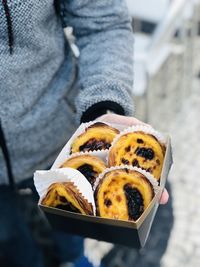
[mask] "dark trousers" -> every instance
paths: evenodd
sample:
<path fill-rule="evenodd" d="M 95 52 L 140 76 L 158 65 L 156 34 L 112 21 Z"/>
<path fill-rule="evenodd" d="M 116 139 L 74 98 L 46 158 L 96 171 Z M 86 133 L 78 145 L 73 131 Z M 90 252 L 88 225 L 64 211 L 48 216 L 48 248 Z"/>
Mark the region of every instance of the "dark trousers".
<path fill-rule="evenodd" d="M 44 267 L 44 257 L 40 246 L 33 237 L 33 232 L 31 231 L 23 212 L 23 208 L 19 208 L 18 201 L 15 194 L 10 189 L 8 186 L 0 186 L 0 266 L 5 267 L 9 266 L 16 267 Z M 52 242 L 55 246 L 56 255 L 60 263 L 65 262 L 73 262 L 83 253 L 83 238 L 62 233 L 58 232 L 52 234 Z M 29 179 L 18 184 L 19 189 L 31 188 L 33 192 L 31 196 L 35 202 L 35 210 L 37 207 L 38 195 L 33 184 L 33 179 Z M 32 214 L 29 214 L 30 224 L 32 217 L 36 216 L 33 209 Z"/>

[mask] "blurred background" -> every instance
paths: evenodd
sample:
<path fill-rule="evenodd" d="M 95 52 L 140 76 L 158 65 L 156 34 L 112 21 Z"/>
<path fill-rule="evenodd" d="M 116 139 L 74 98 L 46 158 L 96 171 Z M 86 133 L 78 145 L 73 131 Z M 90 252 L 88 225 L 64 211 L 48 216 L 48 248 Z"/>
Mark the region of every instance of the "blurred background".
<path fill-rule="evenodd" d="M 134 53 L 134 87 L 133 91 L 136 108 L 136 117 L 147 122 L 161 131 L 170 133 L 172 137 L 174 164 L 169 177 L 167 186 L 170 193 L 170 200 L 168 205 L 159 207 L 147 244 L 144 249 L 138 251 L 119 246 L 115 247 L 104 259 L 105 265 L 111 267 L 125 266 L 129 267 L 179 267 L 200 267 L 200 211 L 199 206 L 200 200 L 200 174 L 198 165 L 200 161 L 200 144 L 198 139 L 200 130 L 200 74 L 200 0 L 127 0 L 128 7 L 132 18 L 132 23 L 135 34 Z"/>
<path fill-rule="evenodd" d="M 174 164 L 168 178 L 167 187 L 170 195 L 170 199 L 167 205 L 159 207 L 145 248 L 138 251 L 130 248 L 117 245 L 113 247 L 105 243 L 100 249 L 97 244 L 91 243 L 90 251 L 96 257 L 95 247 L 100 254 L 105 255 L 102 262 L 104 267 L 200 267 L 200 173 L 199 169 L 200 157 L 200 143 L 198 139 L 200 130 L 200 6 L 200 0 L 126 0 L 129 11 L 132 18 L 132 25 L 135 37 L 134 46 L 134 58 L 134 82 L 133 93 L 136 110 L 135 117 L 150 124 L 156 129 L 170 134 L 172 138 Z M 74 45 L 74 52 L 77 56 L 79 52 Z M 65 266 L 72 267 L 73 263 Z M 85 267 L 81 263 L 79 267 Z"/>

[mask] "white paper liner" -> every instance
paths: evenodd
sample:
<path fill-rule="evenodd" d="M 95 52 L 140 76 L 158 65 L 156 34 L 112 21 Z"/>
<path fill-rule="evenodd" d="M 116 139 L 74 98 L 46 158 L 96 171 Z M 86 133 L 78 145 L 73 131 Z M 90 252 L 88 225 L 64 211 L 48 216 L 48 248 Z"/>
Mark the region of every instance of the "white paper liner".
<path fill-rule="evenodd" d="M 39 170 L 34 173 L 34 183 L 37 191 L 40 197 L 39 204 L 43 198 L 46 194 L 49 186 L 53 183 L 58 182 L 73 182 L 74 184 L 83 196 L 88 202 L 92 204 L 94 212 L 94 216 L 96 213 L 96 209 L 93 195 L 93 191 L 91 185 L 88 181 L 83 174 L 81 174 L 78 170 L 70 168 L 59 168 L 61 169 L 45 170 Z"/>
<path fill-rule="evenodd" d="M 154 177 L 154 176 L 142 169 L 137 167 L 135 167 L 128 165 L 122 165 L 118 166 L 115 166 L 105 169 L 97 178 L 94 185 L 94 190 L 96 190 L 96 188 L 101 180 L 105 175 L 107 173 L 114 170 L 127 169 L 131 170 L 136 171 L 144 175 L 152 185 L 154 190 L 154 192 L 156 195 L 160 188 L 157 181 Z"/>
<path fill-rule="evenodd" d="M 140 131 L 145 133 L 148 134 L 152 135 L 162 144 L 166 146 L 166 142 L 167 142 L 166 138 L 162 134 L 151 127 L 144 125 L 134 125 L 136 126 L 131 126 L 125 129 L 118 134 L 114 139 L 111 145 L 110 149 L 119 139 L 122 136 L 129 133 L 136 132 Z"/>
<path fill-rule="evenodd" d="M 71 145 L 76 138 L 84 132 L 90 126 L 98 122 L 101 122 L 102 124 L 102 121 L 98 120 L 95 121 L 91 121 L 86 123 L 82 123 L 75 132 L 72 136 L 68 141 L 59 154 L 52 166 L 51 169 L 55 169 L 60 167 L 68 157 L 70 157 L 76 153 L 70 154 L 71 149 Z M 101 158 L 106 162 L 106 153 L 108 153 L 108 149 L 104 150 L 102 150 L 88 151 L 89 154 L 95 155 Z M 119 131 L 123 127 L 117 124 L 113 124 L 105 122 L 105 124 L 118 129 Z M 82 153 L 87 153 L 85 152 L 79 152 Z"/>

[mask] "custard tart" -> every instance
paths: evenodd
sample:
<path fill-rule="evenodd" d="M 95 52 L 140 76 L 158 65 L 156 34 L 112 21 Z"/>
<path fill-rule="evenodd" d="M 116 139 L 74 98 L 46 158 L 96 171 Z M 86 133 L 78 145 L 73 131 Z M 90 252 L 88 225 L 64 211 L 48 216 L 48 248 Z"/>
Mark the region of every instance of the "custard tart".
<path fill-rule="evenodd" d="M 86 215 L 93 215 L 93 209 L 92 204 L 89 203 L 82 195 L 78 190 L 74 183 L 70 182 L 62 182 L 60 183 L 54 183 L 49 186 L 46 196 L 43 199 L 41 203 L 43 205 L 53 207 L 72 212 L 79 213 Z"/>
<path fill-rule="evenodd" d="M 165 151 L 165 146 L 158 141 L 157 138 L 150 134 L 140 131 L 134 132 L 127 133 L 119 137 L 110 149 L 108 159 L 108 165 L 110 166 L 129 165 L 138 167 L 143 169 L 150 173 L 159 181 L 161 174 L 164 159 Z"/>
<path fill-rule="evenodd" d="M 98 150 L 102 150 L 109 149 L 114 138 L 119 132 L 118 130 L 104 123 L 100 122 L 96 122 L 90 126 L 80 135 L 76 138 L 75 139 L 71 145 L 71 151 L 70 153 L 91 151 Z"/>
<path fill-rule="evenodd" d="M 97 215 L 102 217 L 115 219 L 136 221 L 140 217 L 144 211 L 148 206 L 154 196 L 154 190 L 152 185 L 148 179 L 141 173 L 135 170 L 131 170 L 126 168 L 121 168 L 123 169 L 112 170 L 106 173 L 100 181 L 95 191 L 95 199 L 97 211 Z"/>
<path fill-rule="evenodd" d="M 59 168 L 68 167 L 76 169 L 82 173 L 87 179 L 92 186 L 93 187 L 97 177 L 99 176 L 99 174 L 103 172 L 106 167 L 106 166 L 102 160 L 97 157 L 91 155 L 85 154 L 87 155 L 80 155 L 67 159 Z"/>

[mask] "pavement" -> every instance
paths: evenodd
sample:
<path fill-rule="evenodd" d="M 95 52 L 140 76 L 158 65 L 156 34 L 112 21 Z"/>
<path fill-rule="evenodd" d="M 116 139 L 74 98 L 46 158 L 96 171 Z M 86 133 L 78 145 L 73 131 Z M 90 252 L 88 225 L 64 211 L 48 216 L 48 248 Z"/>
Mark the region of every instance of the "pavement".
<path fill-rule="evenodd" d="M 159 130 L 165 132 L 169 132 L 172 137 L 174 165 L 170 173 L 167 186 L 170 194 L 170 200 L 168 204 L 164 206 L 160 206 L 155 218 L 148 241 L 144 249 L 139 251 L 120 246 L 116 246 L 104 259 L 105 266 L 112 267 L 180 267 L 199 267 L 200 265 L 200 175 L 199 162 L 200 164 L 200 144 L 199 140 L 200 124 L 200 95 L 199 62 L 200 41 L 198 37 L 197 42 L 192 44 L 195 52 L 195 56 L 190 73 L 184 73 L 183 56 L 179 55 L 169 58 L 165 65 L 157 75 L 150 81 L 148 98 L 148 113 L 149 123 Z M 137 118 L 143 119 L 145 106 L 145 99 L 137 100 L 138 108 Z"/>
<path fill-rule="evenodd" d="M 200 211 L 199 206 L 200 200 L 200 181 L 199 177 L 200 147 L 199 139 L 200 123 L 199 117 L 200 115 L 200 82 L 196 80 L 191 94 L 185 102 L 181 111 L 171 125 L 171 132 L 173 137 L 174 151 L 174 159 L 175 163 L 169 180 L 172 188 L 172 199 L 174 218 L 175 216 L 174 224 L 171 233 L 166 251 L 163 256 L 161 263 L 161 267 L 175 267 L 179 266 L 184 267 L 195 267 L 200 266 Z"/>

